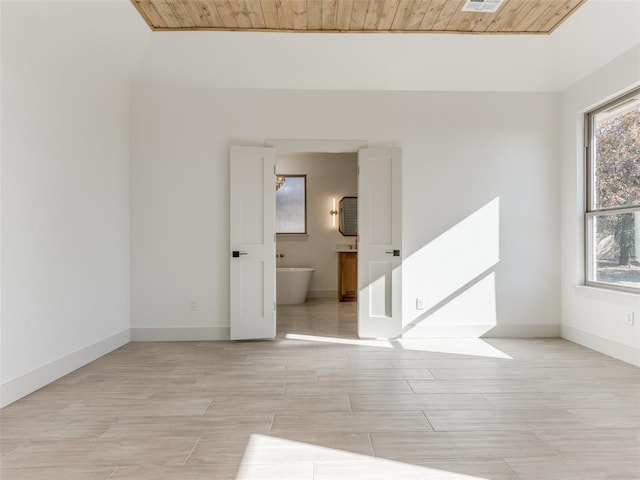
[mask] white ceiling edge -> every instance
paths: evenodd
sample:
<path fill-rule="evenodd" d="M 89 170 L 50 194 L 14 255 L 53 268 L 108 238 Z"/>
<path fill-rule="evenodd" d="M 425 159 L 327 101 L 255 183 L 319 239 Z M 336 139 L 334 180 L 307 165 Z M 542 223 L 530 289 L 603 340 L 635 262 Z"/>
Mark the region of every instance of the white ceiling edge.
<path fill-rule="evenodd" d="M 551 35 L 387 34 L 383 33 L 361 34 L 270 33 L 258 32 L 153 32 L 135 82 L 139 85 L 158 85 L 203 88 L 243 88 L 266 89 L 452 91 L 562 91 L 640 42 L 640 0 L 589 0 Z"/>
<path fill-rule="evenodd" d="M 151 38 L 136 81 L 141 84 L 162 84 L 198 87 L 331 90 L 472 90 L 495 91 L 552 89 L 548 73 L 552 68 L 550 37 L 520 36 L 514 37 L 426 34 L 415 35 L 397 34 L 317 34 L 234 32 L 164 32 Z"/>
<path fill-rule="evenodd" d="M 555 85 L 558 90 L 564 90 L 631 49 L 640 44 L 640 0 L 589 0 L 551 35 L 553 43 Z"/>
<path fill-rule="evenodd" d="M 25 23 L 11 26 L 14 30 L 23 29 L 44 45 L 68 45 L 88 56 L 92 52 L 114 68 L 126 70 L 128 77 L 135 85 L 212 88 L 343 90 L 447 91 L 562 91 L 634 46 L 640 44 L 640 0 L 588 0 L 551 35 L 387 34 L 335 34 L 240 32 L 151 32 L 129 0 L 0 0 L 3 8 L 9 3 L 17 13 L 12 21 Z M 63 48 L 53 52 L 63 57 L 67 54 Z"/>

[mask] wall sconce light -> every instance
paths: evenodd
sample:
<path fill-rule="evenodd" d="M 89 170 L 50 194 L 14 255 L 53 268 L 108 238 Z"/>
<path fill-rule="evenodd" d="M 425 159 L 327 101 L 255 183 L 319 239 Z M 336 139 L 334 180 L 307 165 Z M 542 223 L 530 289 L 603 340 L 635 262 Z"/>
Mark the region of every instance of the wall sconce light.
<path fill-rule="evenodd" d="M 332 200 L 332 210 L 329 212 L 332 217 L 332 227 L 336 227 L 336 219 L 338 212 L 336 209 L 336 199 L 335 196 Z"/>
<path fill-rule="evenodd" d="M 282 186 L 285 182 L 285 177 L 281 175 L 276 175 L 276 191 L 278 191 Z"/>

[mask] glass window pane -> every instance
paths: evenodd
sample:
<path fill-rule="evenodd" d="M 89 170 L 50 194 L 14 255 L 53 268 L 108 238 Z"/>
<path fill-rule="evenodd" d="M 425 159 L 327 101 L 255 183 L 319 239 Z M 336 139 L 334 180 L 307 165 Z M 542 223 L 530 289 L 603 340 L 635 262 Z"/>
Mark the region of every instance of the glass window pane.
<path fill-rule="evenodd" d="M 276 233 L 306 233 L 306 204 L 305 193 L 306 176 L 295 176 L 279 175 L 279 177 L 283 177 L 284 181 L 276 192 Z"/>
<path fill-rule="evenodd" d="M 594 258 L 588 280 L 629 287 L 640 287 L 640 266 L 637 256 L 640 252 L 640 211 L 631 213 L 611 214 L 600 214 L 593 217 L 590 224 L 592 243 L 590 250 Z"/>
<path fill-rule="evenodd" d="M 594 186 L 593 193 L 594 197 L 592 206 L 593 210 L 640 206 L 640 93 L 634 97 L 625 100 L 593 115 L 592 124 L 593 146 L 593 176 Z"/>

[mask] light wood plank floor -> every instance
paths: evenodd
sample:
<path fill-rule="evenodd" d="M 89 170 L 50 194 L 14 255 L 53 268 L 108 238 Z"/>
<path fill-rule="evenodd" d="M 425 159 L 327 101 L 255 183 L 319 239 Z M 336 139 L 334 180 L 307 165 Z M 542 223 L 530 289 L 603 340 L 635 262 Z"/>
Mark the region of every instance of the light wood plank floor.
<path fill-rule="evenodd" d="M 315 300 L 305 307 L 279 307 L 279 338 L 273 342 L 194 342 L 130 343 L 0 411 L 1 480 L 234 479 L 449 479 L 453 480 L 640 479 L 640 370 L 561 339 L 515 339 L 364 342 L 354 340 L 355 306 Z"/>

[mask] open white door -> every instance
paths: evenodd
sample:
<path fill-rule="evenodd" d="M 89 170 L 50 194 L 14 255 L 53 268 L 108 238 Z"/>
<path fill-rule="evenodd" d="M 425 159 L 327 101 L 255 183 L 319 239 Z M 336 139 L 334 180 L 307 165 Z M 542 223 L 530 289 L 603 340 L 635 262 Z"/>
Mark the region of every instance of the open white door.
<path fill-rule="evenodd" d="M 276 333 L 275 308 L 275 150 L 271 148 L 232 146 L 230 158 L 230 340 L 253 339 L 273 339 Z"/>
<path fill-rule="evenodd" d="M 360 338 L 391 338 L 400 335 L 402 327 L 401 311 L 402 279 L 402 247 L 401 148 L 364 148 L 359 150 L 358 161 L 359 168 L 358 187 L 358 232 L 359 236 L 358 251 L 358 334 Z"/>

